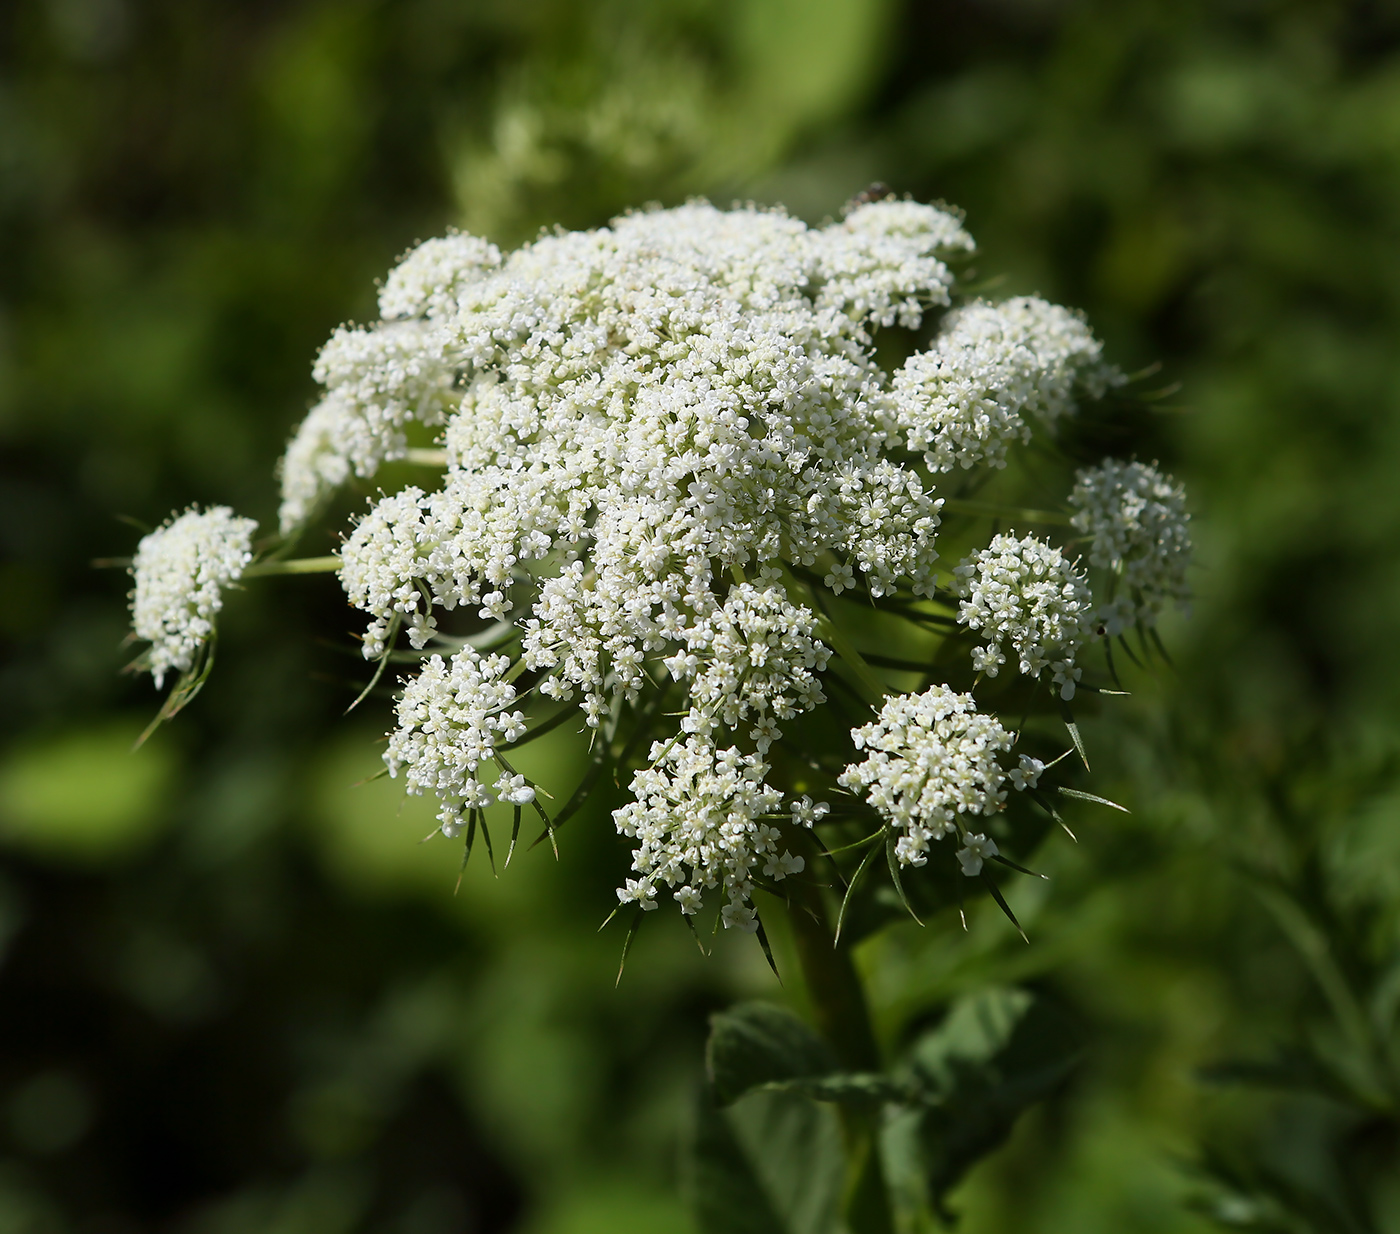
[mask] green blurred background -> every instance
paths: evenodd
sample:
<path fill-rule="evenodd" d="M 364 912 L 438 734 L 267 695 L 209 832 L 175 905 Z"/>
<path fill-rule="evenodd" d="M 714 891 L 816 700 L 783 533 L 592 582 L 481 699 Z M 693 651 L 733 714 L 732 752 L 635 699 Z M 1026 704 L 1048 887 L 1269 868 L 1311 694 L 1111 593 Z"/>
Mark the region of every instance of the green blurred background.
<path fill-rule="evenodd" d="M 819 221 L 872 181 L 963 207 L 999 293 L 1036 292 L 1084 308 L 1124 369 L 1155 363 L 1182 391 L 1133 426 L 1134 446 L 1188 482 L 1200 555 L 1195 613 L 1165 631 L 1176 667 L 1133 677 L 1134 695 L 1089 722 L 1098 790 L 1134 806 L 1132 817 L 1085 813 L 1039 856 L 1053 883 L 1016 889 L 1030 948 L 985 914 L 966 936 L 899 926 L 861 954 L 884 1025 L 989 981 L 1032 981 L 1074 1008 L 1091 1041 L 1087 1064 L 954 1197 L 968 1231 L 1189 1231 L 1265 1220 L 1244 1198 L 1224 1204 L 1202 1165 L 1249 1188 L 1276 1175 L 1312 1197 L 1370 1188 L 1371 1226 L 1326 1206 L 1276 1229 L 1400 1229 L 1395 1093 L 1356 1105 L 1331 1096 L 1260 1096 L 1205 1084 L 1200 1069 L 1223 1058 L 1302 1050 L 1360 1067 L 1347 999 L 1394 1013 L 1400 871 L 1400 622 L 1400 7 L 1382 0 L 615 0 L 16 0 L 0 9 L 0 700 L 0 1230 L 308 1234 L 687 1230 L 679 1164 L 709 1012 L 744 994 L 786 999 L 755 949 L 727 940 L 705 961 L 674 920 L 644 931 L 614 992 L 620 933 L 596 933 L 627 855 L 599 806 L 564 833 L 560 864 L 536 848 L 497 882 L 475 865 L 454 897 L 455 854 L 420 840 L 431 814 L 372 775 L 387 714 L 383 698 L 340 717 L 364 677 L 334 580 L 273 580 L 233 599 L 205 694 L 134 757 L 127 750 L 158 704 L 149 682 L 123 676 L 127 578 L 90 560 L 130 553 L 139 530 L 192 501 L 225 502 L 272 525 L 275 458 L 312 397 L 311 359 L 335 324 L 373 317 L 375 282 L 407 246 L 455 224 L 513 244 L 556 222 L 585 227 L 643 201 L 760 199 Z M 566 737 L 536 757 L 546 786 L 568 786 L 579 754 Z M 334 547 L 334 519 L 310 550 Z"/>

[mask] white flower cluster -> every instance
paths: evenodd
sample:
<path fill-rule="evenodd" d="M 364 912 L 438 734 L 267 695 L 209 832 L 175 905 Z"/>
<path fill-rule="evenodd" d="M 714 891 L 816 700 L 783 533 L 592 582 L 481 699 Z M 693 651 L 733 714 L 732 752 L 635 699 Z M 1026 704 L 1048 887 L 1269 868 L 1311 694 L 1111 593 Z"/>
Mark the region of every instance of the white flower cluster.
<path fill-rule="evenodd" d="M 1059 549 L 1031 535 L 1018 539 L 1013 535 L 996 535 L 987 548 L 968 556 L 954 571 L 954 590 L 963 598 L 957 620 L 983 635 L 985 643 L 973 651 L 974 669 L 994 677 L 1007 658 L 1001 646 L 1008 643 L 1023 675 L 1037 676 L 1048 667 L 1063 699 L 1072 699 L 1082 671 L 1075 663 L 1076 653 L 1093 632 L 1089 620 L 1093 605 L 1087 581 Z"/>
<path fill-rule="evenodd" d="M 999 304 L 977 302 L 947 314 L 930 349 L 915 353 L 895 375 L 893 384 L 899 421 L 911 450 L 922 451 L 929 468 L 943 472 L 983 464 L 1004 467 L 1008 442 L 1030 440 L 1029 413 L 1050 424 L 1072 409 L 1076 384 L 1097 399 L 1122 377 L 1101 359 L 1101 346 L 1079 314 L 1034 297 L 1020 297 Z"/>
<path fill-rule="evenodd" d="M 977 711 L 973 698 L 936 684 L 920 694 L 899 696 L 886 701 L 876 721 L 852 732 L 857 749 L 870 751 L 863 762 L 849 765 L 839 777 L 839 784 L 860 794 L 901 834 L 895 846 L 901 864 L 924 865 L 932 842 L 960 829 L 960 818 L 994 815 L 1004 807 L 1006 774 L 996 757 L 1011 748 L 1013 737 L 995 718 Z"/>
<path fill-rule="evenodd" d="M 159 689 L 168 670 L 190 670 L 197 652 L 214 634 L 214 618 L 222 607 L 224 590 L 238 579 L 252 559 L 251 538 L 258 525 L 254 520 L 237 516 L 228 507 L 218 506 L 203 511 L 193 508 L 141 539 L 130 570 L 136 583 L 130 601 L 134 633 L 152 644 L 138 663 L 151 672 Z"/>
<path fill-rule="evenodd" d="M 1074 528 L 1091 538 L 1088 554 L 1090 564 L 1111 570 L 1115 588 L 1113 595 L 1100 609 L 1096 619 L 1110 637 L 1137 623 L 1154 624 L 1159 611 L 1170 601 L 1185 603 L 1191 595 L 1186 578 L 1192 555 L 1184 488 L 1154 465 L 1105 459 L 1101 466 L 1079 470 L 1070 498 Z"/>
<path fill-rule="evenodd" d="M 896 325 L 916 329 L 928 304 L 948 304 L 947 292 L 952 280 L 938 253 L 971 252 L 975 244 L 954 215 L 909 201 L 887 199 L 852 210 L 842 223 L 816 233 L 814 281 L 818 308 L 834 310 L 846 319 L 886 327 Z"/>
<path fill-rule="evenodd" d="M 731 587 L 722 605 L 706 616 L 698 616 L 685 632 L 686 647 L 663 661 L 674 679 L 690 682 L 691 713 L 682 724 L 685 730 L 709 738 L 717 721 L 733 731 L 752 712 L 756 720 L 749 736 L 762 756 L 781 734 L 774 721 L 787 719 L 824 703 L 825 696 L 815 674 L 825 670 L 831 652 L 815 638 L 816 618 L 809 609 L 792 604 L 780 582 L 781 571 L 765 567 L 758 586 L 747 582 Z"/>
<path fill-rule="evenodd" d="M 404 769 L 409 794 L 435 793 L 439 797 L 441 830 L 450 837 L 459 833 L 463 812 L 487 807 L 498 799 L 513 804 L 526 804 L 534 799 L 534 791 L 521 776 L 502 768 L 492 791 L 477 778 L 482 764 L 494 760 L 500 747 L 519 739 L 527 731 L 523 712 L 510 709 L 516 701 L 516 690 L 503 677 L 511 665 L 506 655 L 482 656 L 468 645 L 454 654 L 449 667 L 438 654 L 427 659 L 418 675 L 408 683 L 396 708 L 399 725 L 384 756 L 391 776 Z"/>
<path fill-rule="evenodd" d="M 636 771 L 630 786 L 635 799 L 614 813 L 619 833 L 639 840 L 632 867 L 641 876 L 617 891 L 619 901 L 654 909 L 658 882 L 677 888 L 673 896 L 687 916 L 700 911 L 703 890 L 721 887 L 727 900 L 721 911 L 725 926 L 756 930 L 758 921 L 749 903 L 754 869 L 761 867 L 764 876 L 778 881 L 805 868 L 803 859 L 779 848 L 781 833 L 775 825 L 784 795 L 764 782 L 769 768 L 758 756 L 744 756 L 734 747 L 719 751 L 705 739 L 692 736 L 683 742 L 657 743 L 651 750 L 652 767 Z"/>
<path fill-rule="evenodd" d="M 752 871 L 779 878 L 789 867 L 768 817 L 781 799 L 764 780 L 780 724 L 825 701 L 820 679 L 830 657 L 803 577 L 815 568 L 837 594 L 856 586 L 876 599 L 898 589 L 933 597 L 941 502 L 906 450 L 924 453 L 933 470 L 1003 459 L 1007 440 L 1026 435 L 1028 415 L 1051 422 L 1068 410 L 1076 388 L 1101 393 L 1113 376 L 1079 316 L 1032 298 L 950 311 L 933 345 L 892 378 L 875 360 L 875 330 L 918 327 L 927 311 L 951 304 L 951 257 L 973 249 L 959 218 L 939 208 L 890 199 L 858 205 L 842 221 L 813 229 L 779 211 L 692 204 L 628 215 L 597 231 L 548 234 L 508 255 L 468 235 L 431 241 L 410 253 L 385 282 L 377 325 L 337 331 L 316 364 L 326 394 L 290 443 L 283 465 L 283 530 L 295 529 L 334 486 L 406 451 L 410 421 L 441 426 L 447 472 L 438 492 L 409 488 L 379 499 L 341 547 L 340 577 L 349 599 L 369 616 L 363 654 L 379 658 L 400 626 L 421 650 L 444 612 L 461 608 L 519 627 L 521 665 L 541 697 L 575 702 L 595 729 L 648 689 L 680 691 L 680 734 L 637 779 L 617 826 L 639 839 L 637 875 L 623 896 L 650 905 L 660 881 L 692 912 L 705 888 L 725 887 L 725 922 L 742 925 Z M 476 777 L 480 761 L 516 730 L 503 666 L 461 652 L 449 671 L 434 657 L 406 691 L 388 758 L 416 789 L 441 795 L 445 830 L 491 795 Z M 1068 594 L 1056 605 L 1035 590 L 995 630 L 1023 661 L 1072 677 Z M 910 861 L 935 831 L 910 823 L 900 852 Z M 960 741 L 1004 739 L 974 716 L 958 729 Z M 786 818 L 810 822 L 826 807 L 791 806 Z M 995 796 L 1003 774 L 990 762 L 982 783 Z"/>

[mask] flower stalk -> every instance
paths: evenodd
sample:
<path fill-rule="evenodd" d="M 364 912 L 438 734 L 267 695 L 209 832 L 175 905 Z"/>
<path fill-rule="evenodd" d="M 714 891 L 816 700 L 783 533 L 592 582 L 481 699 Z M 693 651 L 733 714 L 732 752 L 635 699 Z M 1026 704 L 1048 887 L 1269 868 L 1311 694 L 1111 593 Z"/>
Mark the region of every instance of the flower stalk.
<path fill-rule="evenodd" d="M 794 879 L 788 909 L 788 916 L 814 1019 L 820 1031 L 833 1048 L 842 1067 L 851 1072 L 875 1073 L 883 1069 L 880 1052 L 870 1019 L 867 999 L 852 957 L 850 945 L 835 941 L 829 909 L 820 887 L 809 879 Z M 893 1234 L 894 1225 L 879 1143 L 879 1108 L 844 1104 L 838 1105 L 846 1153 L 847 1173 L 843 1197 L 843 1212 L 852 1234 Z M 795 837 L 810 870 L 820 856 L 808 835 Z"/>

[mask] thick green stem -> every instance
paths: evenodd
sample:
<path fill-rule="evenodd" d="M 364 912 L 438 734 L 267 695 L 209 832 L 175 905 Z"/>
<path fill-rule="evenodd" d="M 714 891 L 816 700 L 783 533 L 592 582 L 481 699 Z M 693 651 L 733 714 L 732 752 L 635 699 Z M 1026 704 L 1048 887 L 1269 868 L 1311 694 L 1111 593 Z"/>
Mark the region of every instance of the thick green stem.
<path fill-rule="evenodd" d="M 853 965 L 849 947 L 834 945 L 829 911 L 820 888 L 813 883 L 794 878 L 795 895 L 789 914 L 796 946 L 818 1028 L 833 1047 L 842 1066 L 850 1071 L 877 1072 L 881 1069 L 881 1060 L 860 978 Z M 839 1106 L 847 1156 L 847 1176 L 844 1200 L 845 1217 L 852 1234 L 893 1234 L 894 1226 L 879 1148 L 879 1111 L 844 1105 Z M 813 870 L 817 854 L 815 844 L 803 843 L 808 869 Z"/>

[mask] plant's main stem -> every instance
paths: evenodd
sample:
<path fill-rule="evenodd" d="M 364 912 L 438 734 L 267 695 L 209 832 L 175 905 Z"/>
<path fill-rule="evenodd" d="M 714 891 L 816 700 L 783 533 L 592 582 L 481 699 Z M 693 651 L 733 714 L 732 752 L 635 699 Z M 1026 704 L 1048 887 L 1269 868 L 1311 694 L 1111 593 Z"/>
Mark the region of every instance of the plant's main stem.
<path fill-rule="evenodd" d="M 856 1072 L 878 1072 L 883 1068 L 864 992 L 848 946 L 834 946 L 829 910 L 819 886 L 794 878 L 795 897 L 788 911 L 796 946 L 818 1028 L 833 1047 L 843 1068 Z M 852 1234 L 893 1234 L 894 1226 L 879 1144 L 879 1109 L 863 1109 L 843 1104 L 839 1107 L 847 1158 L 847 1175 L 843 1206 L 845 1218 Z M 806 835 L 798 837 L 809 871 L 814 870 L 819 853 Z"/>

